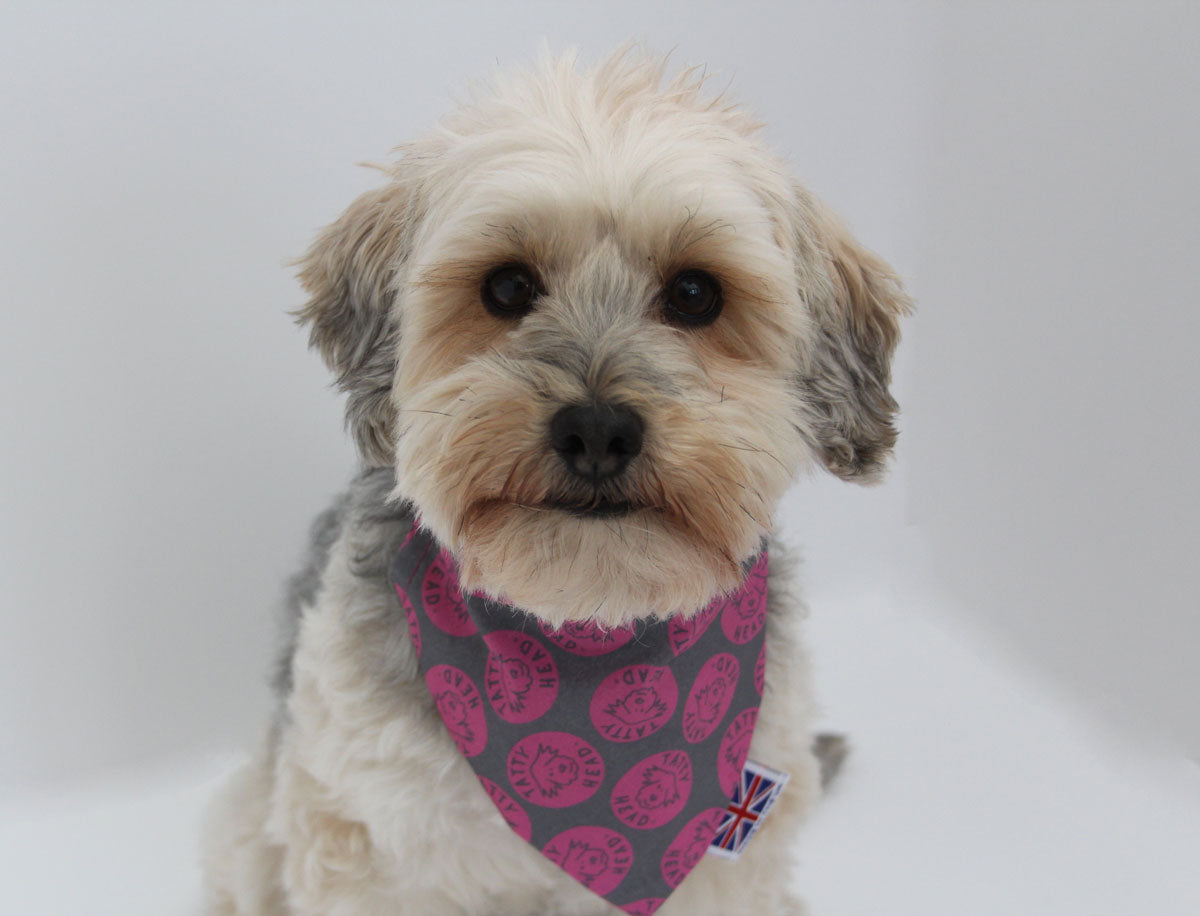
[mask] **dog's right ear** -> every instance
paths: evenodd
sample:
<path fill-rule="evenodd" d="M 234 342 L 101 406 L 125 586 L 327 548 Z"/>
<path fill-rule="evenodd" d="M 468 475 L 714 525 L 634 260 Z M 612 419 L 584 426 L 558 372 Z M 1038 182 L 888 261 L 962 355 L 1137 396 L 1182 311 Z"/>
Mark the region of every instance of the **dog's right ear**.
<path fill-rule="evenodd" d="M 309 341 L 336 375 L 338 387 L 347 394 L 346 422 L 367 465 L 386 466 L 393 464 L 395 419 L 390 397 L 396 369 L 400 317 L 396 305 L 397 274 L 407 258 L 409 240 L 415 220 L 412 189 L 395 177 L 389 184 L 361 195 L 335 222 L 323 231 L 300 261 L 300 281 L 310 295 L 309 302 L 295 313 L 298 322 L 310 326 Z"/>

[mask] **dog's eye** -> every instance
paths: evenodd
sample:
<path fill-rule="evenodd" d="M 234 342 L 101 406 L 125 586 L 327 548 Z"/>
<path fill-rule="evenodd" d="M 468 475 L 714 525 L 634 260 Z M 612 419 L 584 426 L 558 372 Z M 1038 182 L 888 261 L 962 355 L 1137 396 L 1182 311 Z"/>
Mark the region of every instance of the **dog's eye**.
<path fill-rule="evenodd" d="M 482 299 L 489 312 L 501 317 L 518 317 L 526 312 L 537 297 L 539 292 L 537 283 L 531 270 L 523 265 L 505 265 L 492 271 L 486 276 L 482 288 Z"/>
<path fill-rule="evenodd" d="M 677 275 L 667 286 L 665 292 L 665 311 L 668 318 L 681 323 L 696 326 L 711 323 L 720 313 L 723 302 L 720 286 L 715 277 L 701 270 L 687 270 Z"/>

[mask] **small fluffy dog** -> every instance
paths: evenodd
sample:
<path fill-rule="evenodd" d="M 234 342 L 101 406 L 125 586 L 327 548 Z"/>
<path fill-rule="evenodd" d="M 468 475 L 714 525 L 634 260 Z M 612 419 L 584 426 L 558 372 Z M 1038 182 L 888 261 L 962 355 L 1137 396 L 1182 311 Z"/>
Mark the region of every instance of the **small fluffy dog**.
<path fill-rule="evenodd" d="M 805 611 L 789 591 L 787 555 L 771 538 L 773 508 L 799 471 L 817 463 L 849 482 L 877 480 L 896 438 L 888 368 L 908 302 L 889 266 L 860 246 L 759 141 L 752 117 L 704 91 L 697 70 L 667 79 L 664 64 L 633 52 L 586 70 L 568 56 L 503 79 L 404 150 L 382 186 L 363 195 L 320 236 L 302 261 L 301 281 L 311 297 L 298 315 L 347 396 L 347 420 L 366 467 L 315 526 L 311 557 L 291 586 L 289 635 L 277 678 L 281 704 L 261 750 L 219 798 L 206 833 L 207 912 L 213 916 L 447 916 L 791 914 L 802 910 L 787 888 L 793 829 L 820 790 L 820 764 L 813 750 L 807 665 L 797 635 Z M 740 588 L 765 542 L 771 557 L 760 655 L 750 758 L 791 774 L 787 789 L 737 862 L 703 854 L 714 830 L 704 819 L 671 822 L 672 854 L 691 873 L 664 899 L 625 900 L 596 886 L 631 849 L 568 830 L 547 846 L 529 842 L 506 805 L 557 817 L 573 782 L 596 761 L 564 738 L 528 745 L 528 789 L 479 779 L 470 759 L 480 730 L 539 715 L 534 656 L 514 652 L 491 672 L 509 705 L 484 704 L 468 689 L 436 695 L 419 655 L 423 620 L 388 568 L 419 537 L 427 539 L 421 569 L 437 568 L 448 589 L 429 598 L 485 615 L 504 605 L 549 649 L 553 634 L 634 635 L 676 625 L 693 634 Z M 650 730 L 684 715 L 684 692 L 695 710 L 691 743 L 707 735 L 730 706 L 724 687 L 697 677 L 669 690 L 648 682 L 609 701 L 602 714 Z M 627 777 L 629 804 L 671 814 L 701 778 L 668 754 Z M 580 742 L 604 749 L 581 710 Z M 610 793 L 620 773 L 610 762 L 598 799 Z"/>

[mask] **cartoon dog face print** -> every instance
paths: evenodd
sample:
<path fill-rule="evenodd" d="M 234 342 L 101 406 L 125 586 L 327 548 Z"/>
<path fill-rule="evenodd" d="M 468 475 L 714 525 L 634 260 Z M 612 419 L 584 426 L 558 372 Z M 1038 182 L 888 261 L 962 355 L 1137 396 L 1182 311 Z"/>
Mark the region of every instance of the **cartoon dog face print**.
<path fill-rule="evenodd" d="M 570 842 L 561 866 L 590 887 L 595 879 L 606 872 L 609 867 L 609 856 L 603 848 L 584 842 Z"/>
<path fill-rule="evenodd" d="M 548 798 L 555 798 L 561 790 L 572 785 L 579 777 L 578 763 L 555 748 L 540 743 L 529 770 L 530 776 L 541 793 Z"/>
<path fill-rule="evenodd" d="M 606 712 L 624 724 L 630 726 L 637 725 L 667 713 L 667 704 L 653 687 L 646 686 L 635 689 L 616 700 L 607 707 Z"/>
<path fill-rule="evenodd" d="M 659 766 L 651 766 L 644 771 L 642 784 L 635 794 L 636 803 L 642 808 L 647 810 L 665 807 L 673 804 L 679 800 L 680 794 L 679 780 L 676 773 Z"/>

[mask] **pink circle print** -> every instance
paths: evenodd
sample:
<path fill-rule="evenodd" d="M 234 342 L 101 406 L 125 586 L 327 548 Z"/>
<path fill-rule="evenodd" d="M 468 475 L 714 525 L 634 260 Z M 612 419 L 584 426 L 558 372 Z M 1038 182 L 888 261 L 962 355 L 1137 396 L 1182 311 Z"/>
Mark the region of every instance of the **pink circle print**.
<path fill-rule="evenodd" d="M 676 888 L 700 861 L 716 836 L 717 829 L 724 814 L 723 809 L 711 808 L 701 812 L 691 819 L 670 844 L 661 861 L 661 870 L 663 878 L 671 889 Z"/>
<path fill-rule="evenodd" d="M 768 565 L 767 556 L 764 552 L 751 569 L 741 587 L 724 601 L 722 611 L 722 629 L 726 637 L 735 644 L 745 644 L 759 634 L 765 624 Z"/>
<path fill-rule="evenodd" d="M 690 618 L 672 617 L 669 629 L 669 641 L 674 655 L 680 655 L 698 641 L 704 634 L 724 606 L 724 598 L 718 598 Z"/>
<path fill-rule="evenodd" d="M 543 849 L 543 854 L 574 878 L 598 895 L 604 896 L 616 889 L 628 873 L 633 863 L 633 849 L 629 841 L 614 830 L 596 826 L 582 826 L 569 829 L 555 836 Z"/>
<path fill-rule="evenodd" d="M 722 790 L 731 798 L 741 776 L 749 751 L 758 712 L 756 708 L 750 708 L 738 714 L 731 723 L 720 743 L 718 751 L 718 779 Z"/>
<path fill-rule="evenodd" d="M 687 751 L 673 750 L 652 755 L 634 766 L 615 784 L 611 800 L 614 816 L 625 825 L 635 829 L 653 829 L 668 823 L 684 808 L 690 794 L 693 778 L 691 761 Z"/>
<path fill-rule="evenodd" d="M 416 654 L 420 656 L 422 649 L 422 643 L 418 617 L 406 593 L 400 586 L 396 584 L 395 589 L 402 604 L 411 638 Z"/>
<path fill-rule="evenodd" d="M 426 683 L 434 699 L 437 710 L 461 753 L 468 758 L 481 753 L 487 743 L 487 729 L 482 697 L 478 689 L 468 675 L 456 667 L 444 664 L 432 667 L 426 674 Z"/>
<path fill-rule="evenodd" d="M 543 634 L 561 648 L 578 655 L 587 656 L 596 656 L 609 653 L 623 646 L 633 639 L 634 633 L 630 626 L 607 629 L 593 623 L 569 621 L 554 629 L 543 623 L 541 627 Z"/>
<path fill-rule="evenodd" d="M 441 631 L 453 636 L 468 636 L 477 632 L 476 625 L 469 615 L 453 559 L 447 551 L 441 550 L 427 571 L 423 580 L 421 592 L 423 606 L 428 617 Z"/>
<path fill-rule="evenodd" d="M 602 758 L 587 741 L 572 734 L 548 731 L 529 735 L 514 746 L 507 759 L 507 771 L 511 786 L 526 801 L 548 808 L 564 808 L 584 802 L 597 791 L 604 779 L 605 768 Z"/>
<path fill-rule="evenodd" d="M 665 902 L 665 898 L 645 898 L 625 904 L 619 906 L 619 909 L 630 916 L 652 916 Z"/>
<path fill-rule="evenodd" d="M 489 650 L 485 673 L 485 687 L 489 701 L 499 717 L 510 723 L 526 723 L 534 721 L 546 713 L 554 703 L 558 692 L 559 678 L 557 667 L 549 652 L 537 639 L 516 631 L 496 631 L 485 635 L 484 640 Z"/>
<path fill-rule="evenodd" d="M 487 794 L 508 826 L 523 839 L 528 843 L 532 834 L 532 827 L 530 819 L 526 812 L 501 788 L 494 782 L 486 777 L 478 776 L 480 781 Z"/>
<path fill-rule="evenodd" d="M 678 687 L 670 667 L 646 665 L 632 665 L 621 669 L 608 676 L 594 692 L 589 709 L 592 724 L 600 735 L 614 742 L 633 742 L 656 732 L 668 722 L 678 705 Z"/>
<path fill-rule="evenodd" d="M 697 743 L 706 739 L 716 730 L 727 713 L 733 698 L 740 667 L 736 657 L 727 653 L 721 653 L 707 660 L 698 674 L 685 703 L 683 717 L 683 734 L 688 743 Z"/>

